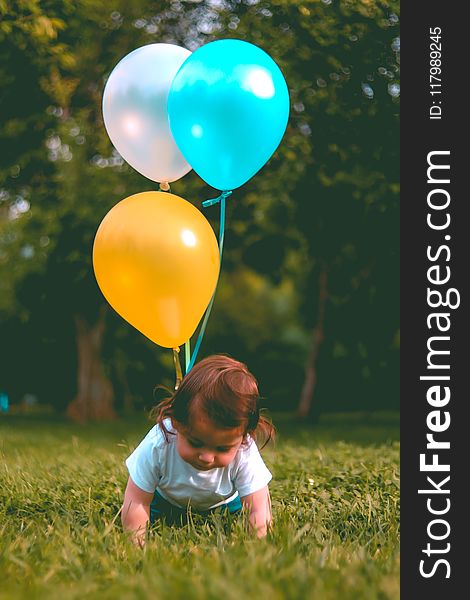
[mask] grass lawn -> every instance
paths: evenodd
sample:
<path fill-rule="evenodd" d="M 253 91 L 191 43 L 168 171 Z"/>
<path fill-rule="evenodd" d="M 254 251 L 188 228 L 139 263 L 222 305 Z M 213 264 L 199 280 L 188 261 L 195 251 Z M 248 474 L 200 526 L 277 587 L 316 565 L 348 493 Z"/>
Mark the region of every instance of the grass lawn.
<path fill-rule="evenodd" d="M 237 600 L 244 597 L 261 599 L 380 600 L 399 598 L 399 451 L 397 414 L 357 415 L 326 417 L 315 427 L 300 425 L 287 415 L 272 415 L 279 432 L 276 444 L 262 453 L 274 477 L 270 486 L 275 524 L 273 532 L 263 540 L 253 539 L 245 530 L 242 518 L 227 520 L 216 514 L 207 522 L 196 521 L 183 528 L 156 525 L 144 551 L 132 546 L 122 531 L 118 513 L 128 475 L 123 461 L 152 425 L 145 417 L 120 420 L 112 424 L 79 427 L 51 417 L 0 416 L 0 598 L 42 598 L 67 600 L 76 598 L 184 600 Z"/>

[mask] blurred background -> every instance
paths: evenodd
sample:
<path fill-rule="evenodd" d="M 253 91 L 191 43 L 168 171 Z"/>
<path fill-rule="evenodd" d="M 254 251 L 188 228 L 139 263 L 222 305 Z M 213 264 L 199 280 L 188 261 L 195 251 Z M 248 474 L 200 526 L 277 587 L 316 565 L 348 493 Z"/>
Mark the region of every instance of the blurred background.
<path fill-rule="evenodd" d="M 228 199 L 224 258 L 216 298 L 198 358 L 217 352 L 227 353 L 245 362 L 258 379 L 264 405 L 273 411 L 286 411 L 312 423 L 322 414 L 333 412 L 399 410 L 399 2 L 384 0 L 238 0 L 175 1 L 121 0 L 74 0 L 0 0 L 0 369 L 0 412 L 46 411 L 84 422 L 143 412 L 154 404 L 153 389 L 156 384 L 175 385 L 172 351 L 154 345 L 108 307 L 96 283 L 91 262 L 92 243 L 101 220 L 114 204 L 134 193 L 158 188 L 156 184 L 133 171 L 112 147 L 102 122 L 101 103 L 105 81 L 119 60 L 134 49 L 149 43 L 173 43 L 193 50 L 215 39 L 238 38 L 260 46 L 278 63 L 288 83 L 291 105 L 289 124 L 281 145 L 266 166 Z M 193 171 L 172 185 L 172 191 L 201 208 L 201 202 L 216 195 Z M 218 235 L 218 205 L 203 210 Z"/>

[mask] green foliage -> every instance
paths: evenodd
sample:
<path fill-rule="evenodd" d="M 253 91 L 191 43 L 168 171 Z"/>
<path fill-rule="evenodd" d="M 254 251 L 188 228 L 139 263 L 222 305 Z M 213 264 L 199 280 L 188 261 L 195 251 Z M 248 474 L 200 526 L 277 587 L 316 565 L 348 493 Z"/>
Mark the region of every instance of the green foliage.
<path fill-rule="evenodd" d="M 11 417 L 1 420 L 0 514 L 2 598 L 32 597 L 66 598 L 134 598 L 141 597 L 211 599 L 265 594 L 277 599 L 309 599 L 393 600 L 399 598 L 399 507 L 397 421 L 369 421 L 352 441 L 353 423 L 343 417 L 310 430 L 286 419 L 280 421 L 278 443 L 262 453 L 275 478 L 270 485 L 276 527 L 266 540 L 257 540 L 248 535 L 242 518 L 226 520 L 215 514 L 207 523 L 198 519 L 183 528 L 155 526 L 144 552 L 132 546 L 122 532 L 118 513 L 127 477 L 123 460 L 147 431 L 150 423 L 122 421 L 108 427 L 94 426 L 85 429 L 57 422 L 35 421 Z"/>
<path fill-rule="evenodd" d="M 291 1 L 159 2 L 114 0 L 106 3 L 26 0 L 0 3 L 0 75 L 5 83 L 0 101 L 0 301 L 1 333 L 7 347 L 21 345 L 2 362 L 4 383 L 14 398 L 29 390 L 60 407 L 73 395 L 75 358 L 73 315 L 78 313 L 93 321 L 104 301 L 95 283 L 90 258 L 93 239 L 101 219 L 116 202 L 133 193 L 158 187 L 125 165 L 110 144 L 101 117 L 101 99 L 106 77 L 122 57 L 143 44 L 161 42 L 181 44 L 192 50 L 213 39 L 235 37 L 260 45 L 278 62 L 286 77 L 291 97 L 291 115 L 285 137 L 271 160 L 255 177 L 230 197 L 222 278 L 200 356 L 218 350 L 243 358 L 258 375 L 271 405 L 293 407 L 297 402 L 311 330 L 317 318 L 319 270 L 328 270 L 325 340 L 320 356 L 316 404 L 323 409 L 398 406 L 398 101 L 398 1 L 390 0 Z M 166 351 L 153 346 L 118 317 L 109 315 L 104 359 L 119 394 L 126 384 L 140 405 L 149 403 L 152 384 L 173 377 Z M 193 173 L 172 185 L 172 191 L 198 205 L 214 193 Z M 217 232 L 217 206 L 205 212 Z"/>
<path fill-rule="evenodd" d="M 271 277 L 291 276 L 295 282 L 299 297 L 298 323 L 309 330 L 317 321 L 320 271 L 325 270 L 328 276 L 324 342 L 317 367 L 319 377 L 314 402 L 316 411 L 398 405 L 399 253 L 399 127 L 398 123 L 399 73 L 398 3 L 366 1 L 316 2 L 287 2 L 282 1 L 251 3 L 239 14 L 234 34 L 259 44 L 278 60 L 286 76 L 291 94 L 292 112 L 285 138 L 269 165 L 245 187 L 258 209 L 249 221 L 255 226 L 244 233 L 245 243 L 257 244 L 262 256 L 248 250 L 244 255 L 245 261 Z M 269 176 L 262 176 L 269 167 Z"/>

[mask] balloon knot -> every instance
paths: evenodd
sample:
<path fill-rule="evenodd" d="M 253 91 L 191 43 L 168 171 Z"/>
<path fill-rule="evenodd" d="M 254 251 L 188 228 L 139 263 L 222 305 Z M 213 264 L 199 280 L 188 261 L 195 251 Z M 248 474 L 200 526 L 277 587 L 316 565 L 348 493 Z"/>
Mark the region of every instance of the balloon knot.
<path fill-rule="evenodd" d="M 216 198 L 206 200 L 202 202 L 202 206 L 205 207 L 211 206 L 221 201 L 221 200 L 226 198 L 232 194 L 232 191 L 222 191 L 222 193 Z"/>
<path fill-rule="evenodd" d="M 168 182 L 161 182 L 159 185 L 160 190 L 165 192 L 170 191 L 170 186 Z"/>

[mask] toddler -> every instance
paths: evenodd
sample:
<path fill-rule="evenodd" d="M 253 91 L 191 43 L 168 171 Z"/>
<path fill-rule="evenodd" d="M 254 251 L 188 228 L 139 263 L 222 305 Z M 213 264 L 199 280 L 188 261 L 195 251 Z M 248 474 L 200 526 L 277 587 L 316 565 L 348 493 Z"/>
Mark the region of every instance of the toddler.
<path fill-rule="evenodd" d="M 171 522 L 184 521 L 188 510 L 206 515 L 217 508 L 233 513 L 239 512 L 244 507 L 248 512 L 251 527 L 258 537 L 264 537 L 272 521 L 270 496 L 268 486 L 272 476 L 261 457 L 255 441 L 262 437 L 265 444 L 274 437 L 274 427 L 259 413 L 258 402 L 259 398 L 257 381 L 244 364 L 224 355 L 213 355 L 202 360 L 185 376 L 177 390 L 152 410 L 156 424 L 126 461 L 129 474 L 121 515 L 124 530 L 131 532 L 134 543 L 144 546 L 147 524 L 161 517 Z"/>

